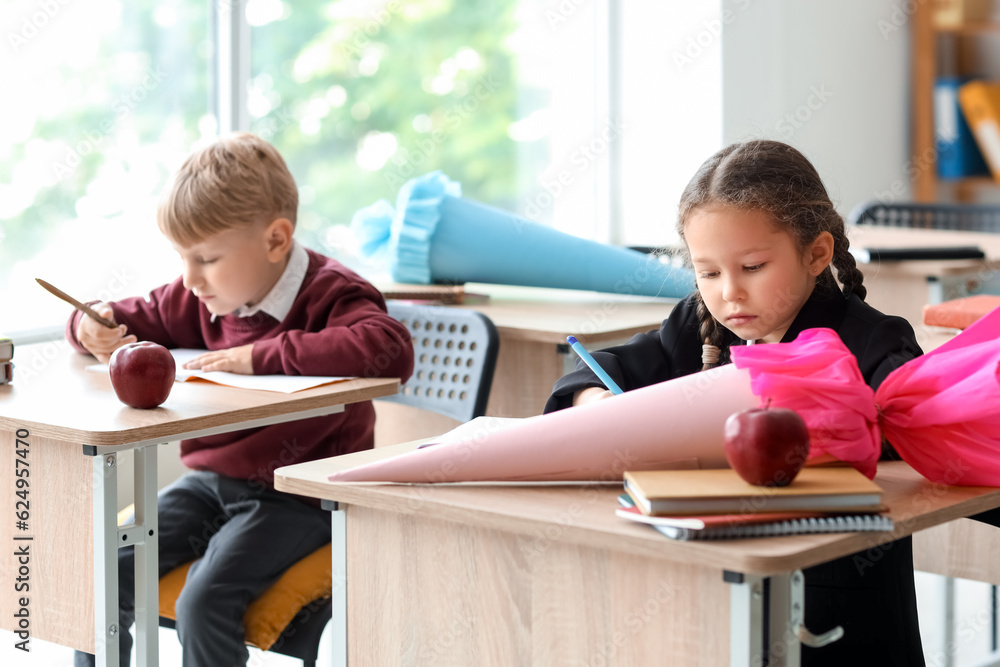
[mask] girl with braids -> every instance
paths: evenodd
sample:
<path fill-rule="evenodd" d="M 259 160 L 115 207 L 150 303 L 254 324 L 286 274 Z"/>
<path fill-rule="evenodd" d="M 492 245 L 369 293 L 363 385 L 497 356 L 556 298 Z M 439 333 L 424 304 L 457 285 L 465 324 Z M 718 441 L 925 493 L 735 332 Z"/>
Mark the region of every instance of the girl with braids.
<path fill-rule="evenodd" d="M 756 140 L 727 146 L 705 161 L 685 189 L 679 205 L 678 228 L 696 277 L 696 291 L 677 304 L 658 330 L 636 336 L 626 344 L 592 354 L 625 392 L 730 362 L 731 346 L 793 341 L 806 328 L 833 328 L 856 358 L 865 381 L 875 389 L 892 370 L 921 353 L 910 325 L 902 318 L 887 316 L 865 304 L 864 280 L 850 252 L 844 224 L 813 165 L 795 148 L 776 141 Z M 817 634 L 840 624 L 846 632 L 842 639 L 820 649 L 803 647 L 803 665 L 879 664 L 911 667 L 924 664 L 917 622 L 910 538 L 904 538 L 871 553 L 859 553 L 805 570 L 806 625 Z M 546 406 L 547 412 L 613 396 L 593 373 L 583 363 L 557 382 Z M 894 457 L 890 445 L 884 445 L 883 457 Z"/>

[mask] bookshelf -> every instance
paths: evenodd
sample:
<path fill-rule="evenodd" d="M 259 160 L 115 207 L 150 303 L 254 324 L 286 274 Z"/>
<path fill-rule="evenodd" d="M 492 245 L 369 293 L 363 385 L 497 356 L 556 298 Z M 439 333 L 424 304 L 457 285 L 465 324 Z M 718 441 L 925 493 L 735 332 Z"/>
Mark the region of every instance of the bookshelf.
<path fill-rule="evenodd" d="M 918 2 L 912 18 L 912 152 L 909 168 L 915 175 L 913 179 L 913 197 L 916 202 L 975 202 L 1000 197 L 1000 184 L 988 176 L 980 176 L 952 179 L 942 179 L 938 176 L 935 150 L 934 95 L 935 80 L 943 74 L 982 75 L 981 70 L 973 52 L 976 40 L 995 39 L 1000 43 L 1000 19 L 970 21 L 955 25 L 937 25 L 935 21 L 935 7 L 933 2 Z M 949 71 L 943 71 L 942 63 L 948 61 L 954 64 Z"/>

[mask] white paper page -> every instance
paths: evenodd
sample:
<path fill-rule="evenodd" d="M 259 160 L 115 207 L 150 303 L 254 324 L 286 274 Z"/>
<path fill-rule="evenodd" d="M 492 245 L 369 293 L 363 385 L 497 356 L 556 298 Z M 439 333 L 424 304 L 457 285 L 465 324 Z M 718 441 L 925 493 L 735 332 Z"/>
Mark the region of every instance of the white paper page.
<path fill-rule="evenodd" d="M 182 368 L 185 362 L 207 351 L 206 350 L 180 348 L 169 350 L 174 358 L 176 365 L 176 381 L 189 381 L 193 379 L 201 379 L 223 385 L 240 388 L 290 393 L 350 379 L 342 376 L 298 376 L 276 375 L 248 375 L 217 371 L 208 372 Z M 108 373 L 109 369 L 108 364 L 93 364 L 86 369 Z"/>

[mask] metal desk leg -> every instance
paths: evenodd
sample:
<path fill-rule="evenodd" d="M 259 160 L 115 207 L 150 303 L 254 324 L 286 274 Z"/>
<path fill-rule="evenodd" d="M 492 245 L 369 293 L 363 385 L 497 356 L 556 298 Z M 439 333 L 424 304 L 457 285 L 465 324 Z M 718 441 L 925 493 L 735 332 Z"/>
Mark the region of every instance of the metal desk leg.
<path fill-rule="evenodd" d="M 766 621 L 764 613 L 765 587 L 765 577 L 728 571 L 723 571 L 723 580 L 731 585 L 730 635 L 730 667 L 762 666 L 765 641 L 765 633 L 764 629 Z"/>
<path fill-rule="evenodd" d="M 135 545 L 135 614 L 137 667 L 158 667 L 158 546 L 157 499 L 157 459 L 156 444 L 134 449 L 135 522 L 121 527 L 117 525 L 117 454 L 97 454 L 87 447 L 84 452 L 93 457 L 94 574 L 95 624 L 95 663 L 103 667 L 118 667 L 120 636 L 129 629 L 119 627 L 118 549 Z"/>
<path fill-rule="evenodd" d="M 157 456 L 156 445 L 135 449 L 134 456 L 135 503 L 135 524 L 130 528 L 134 535 L 124 535 L 117 541 L 121 547 L 129 543 L 135 544 L 135 624 L 137 665 L 145 667 L 155 667 L 158 663 L 158 534 L 157 511 Z"/>
<path fill-rule="evenodd" d="M 95 633 L 95 649 L 96 665 L 103 667 L 119 667 L 119 627 L 117 537 L 117 458 L 115 454 L 92 456 L 93 489 L 94 573 Z"/>
<path fill-rule="evenodd" d="M 796 571 L 790 575 L 772 575 L 769 580 L 770 629 L 768 643 L 769 666 L 799 667 L 801 663 L 801 645 L 799 628 L 803 627 L 804 615 L 804 577 L 801 571 Z"/>
<path fill-rule="evenodd" d="M 333 667 L 347 667 L 348 662 L 347 609 L 347 559 L 346 514 L 344 506 L 336 502 L 322 501 L 323 508 L 331 511 L 332 543 L 332 636 L 333 650 L 332 663 Z"/>
<path fill-rule="evenodd" d="M 804 610 L 804 575 L 799 569 L 789 574 L 775 575 L 768 577 L 724 571 L 723 579 L 732 585 L 730 633 L 731 637 L 730 663 L 733 667 L 749 665 L 756 667 L 764 665 L 766 657 L 768 667 L 799 667 L 801 663 L 801 645 L 821 647 L 840 639 L 845 631 L 838 626 L 820 635 L 814 635 L 805 627 Z"/>

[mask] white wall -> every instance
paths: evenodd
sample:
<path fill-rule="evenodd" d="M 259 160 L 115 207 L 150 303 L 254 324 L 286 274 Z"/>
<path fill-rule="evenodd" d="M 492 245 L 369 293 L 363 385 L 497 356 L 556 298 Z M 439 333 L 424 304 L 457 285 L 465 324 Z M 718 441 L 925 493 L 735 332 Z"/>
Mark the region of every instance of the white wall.
<path fill-rule="evenodd" d="M 722 130 L 724 144 L 751 138 L 769 138 L 785 141 L 800 149 L 815 164 L 840 212 L 846 215 L 853 206 L 895 186 L 904 188 L 900 200 L 910 196 L 909 166 L 909 22 L 904 0 L 721 0 L 723 23 L 722 58 Z"/>

